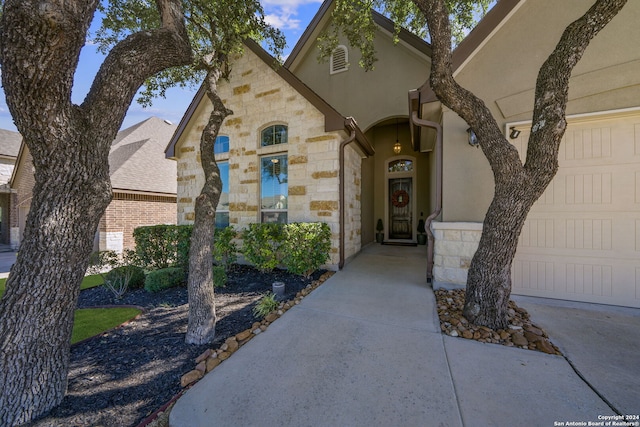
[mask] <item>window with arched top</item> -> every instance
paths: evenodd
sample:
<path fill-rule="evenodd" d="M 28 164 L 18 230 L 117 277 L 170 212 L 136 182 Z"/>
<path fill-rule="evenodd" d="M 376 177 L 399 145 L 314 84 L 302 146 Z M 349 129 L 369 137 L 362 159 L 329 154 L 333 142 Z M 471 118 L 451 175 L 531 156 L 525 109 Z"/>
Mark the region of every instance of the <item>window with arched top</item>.
<path fill-rule="evenodd" d="M 339 45 L 332 51 L 330 59 L 330 74 L 333 74 L 349 70 L 348 69 L 348 51 L 345 45 Z"/>
<path fill-rule="evenodd" d="M 388 172 L 409 172 L 413 171 L 414 165 L 413 160 L 401 158 L 388 163 Z"/>
<path fill-rule="evenodd" d="M 271 125 L 262 130 L 261 135 L 261 146 L 264 147 L 273 145 L 284 144 L 288 142 L 288 127 L 285 125 Z"/>

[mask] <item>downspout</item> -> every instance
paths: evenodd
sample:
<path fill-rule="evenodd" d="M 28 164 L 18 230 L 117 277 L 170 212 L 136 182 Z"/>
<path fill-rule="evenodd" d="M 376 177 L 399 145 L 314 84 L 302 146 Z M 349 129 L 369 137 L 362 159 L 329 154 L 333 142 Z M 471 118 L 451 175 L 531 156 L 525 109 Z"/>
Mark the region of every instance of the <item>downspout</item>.
<path fill-rule="evenodd" d="M 356 130 L 353 121 L 349 118 L 344 124 L 349 128 L 350 134 L 348 138 L 340 143 L 339 150 L 339 208 L 340 212 L 339 235 L 339 262 L 338 267 L 340 270 L 344 267 L 345 259 L 345 189 L 344 174 L 345 152 L 346 146 L 353 142 L 356 137 Z"/>
<path fill-rule="evenodd" d="M 431 227 L 433 220 L 440 215 L 442 209 L 443 153 L 443 149 L 442 126 L 438 123 L 421 119 L 418 116 L 417 111 L 412 111 L 411 118 L 412 123 L 418 126 L 435 129 L 437 133 L 435 149 L 436 161 L 436 204 L 435 209 L 427 218 L 425 223 L 428 236 L 427 259 L 427 273 L 426 271 L 427 282 L 432 282 L 433 277 L 434 255 L 434 249 L 435 239 Z"/>

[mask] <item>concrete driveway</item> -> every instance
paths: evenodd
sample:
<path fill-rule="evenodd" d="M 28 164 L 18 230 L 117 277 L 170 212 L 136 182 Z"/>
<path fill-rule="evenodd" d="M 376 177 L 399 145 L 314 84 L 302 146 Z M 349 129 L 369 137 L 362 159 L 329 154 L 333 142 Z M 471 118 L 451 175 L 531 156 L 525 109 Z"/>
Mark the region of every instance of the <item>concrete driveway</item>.
<path fill-rule="evenodd" d="M 603 307 L 569 310 L 548 300 L 530 299 L 520 302 L 567 355 L 570 362 L 559 356 L 444 336 L 440 332 L 432 289 L 425 282 L 425 249 L 371 245 L 342 270 L 210 373 L 179 399 L 170 416 L 171 426 L 457 426 L 552 426 L 569 421 L 587 424 L 621 413 L 640 414 L 638 344 L 640 340 L 640 311 Z M 572 368 L 571 363 L 588 379 L 588 383 Z"/>

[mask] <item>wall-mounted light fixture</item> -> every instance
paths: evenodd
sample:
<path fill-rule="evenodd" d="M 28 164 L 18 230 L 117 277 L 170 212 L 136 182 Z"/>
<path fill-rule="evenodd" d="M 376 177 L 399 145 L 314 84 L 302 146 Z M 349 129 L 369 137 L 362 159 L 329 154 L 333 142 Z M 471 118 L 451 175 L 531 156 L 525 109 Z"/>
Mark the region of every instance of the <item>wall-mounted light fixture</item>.
<path fill-rule="evenodd" d="M 402 149 L 402 147 L 400 143 L 399 144 L 398 131 L 398 121 L 396 118 L 396 141 L 393 147 L 393 150 L 396 155 L 400 154 Z"/>
<path fill-rule="evenodd" d="M 474 131 L 470 128 L 467 129 L 468 137 L 468 141 L 469 145 L 470 145 L 477 148 L 479 145 L 476 134 L 475 135 Z"/>
<path fill-rule="evenodd" d="M 510 129 L 510 133 L 509 135 L 510 139 L 516 139 L 520 135 L 521 131 L 517 130 L 515 127 L 511 127 Z"/>

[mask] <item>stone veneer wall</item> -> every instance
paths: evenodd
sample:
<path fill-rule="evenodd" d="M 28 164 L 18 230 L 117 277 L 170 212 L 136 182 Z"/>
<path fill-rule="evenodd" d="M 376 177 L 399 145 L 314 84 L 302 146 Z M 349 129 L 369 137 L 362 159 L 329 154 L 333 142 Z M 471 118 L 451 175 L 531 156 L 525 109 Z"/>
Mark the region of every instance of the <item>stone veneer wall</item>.
<path fill-rule="evenodd" d="M 482 231 L 482 223 L 454 222 L 433 222 L 431 226 L 435 237 L 435 250 L 433 276 L 433 288 L 444 287 L 462 287 L 466 285 L 468 270 L 473 256 L 477 250 Z"/>
<path fill-rule="evenodd" d="M 325 222 L 330 226 L 332 233 L 330 268 L 339 263 L 339 155 L 338 151 L 340 142 L 348 137 L 345 131 L 325 132 L 325 118 L 315 107 L 250 50 L 246 48 L 244 55 L 235 62 L 231 81 L 220 83 L 219 92 L 226 106 L 235 112 L 225 120 L 219 134 L 230 137 L 230 153 L 217 156 L 217 161 L 229 161 L 229 221 L 238 230 L 260 221 L 259 200 L 260 170 L 260 156 L 287 153 L 289 162 L 288 201 L 288 222 Z M 200 165 L 199 143 L 200 136 L 212 107 L 206 97 L 199 106 L 176 147 L 178 183 L 178 224 L 194 223 L 194 202 L 205 180 Z M 345 225 L 346 232 L 345 257 L 351 256 L 360 250 L 360 156 L 349 145 L 346 149 L 346 204 L 348 221 Z M 284 124 L 288 126 L 288 144 L 260 147 L 260 131 L 271 124 Z"/>

